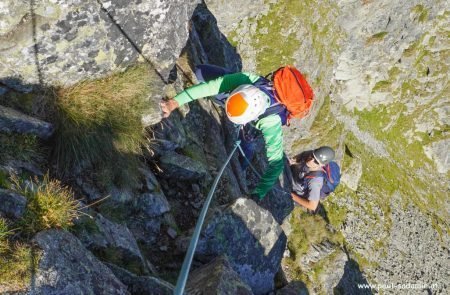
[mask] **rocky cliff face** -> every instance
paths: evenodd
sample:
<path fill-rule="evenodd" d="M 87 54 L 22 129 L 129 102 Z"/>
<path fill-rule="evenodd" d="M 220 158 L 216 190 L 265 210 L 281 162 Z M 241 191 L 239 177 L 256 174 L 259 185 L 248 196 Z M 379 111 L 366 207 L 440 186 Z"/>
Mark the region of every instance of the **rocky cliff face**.
<path fill-rule="evenodd" d="M 249 4 L 252 12 L 235 14 L 219 9 L 225 4 L 220 1 L 209 1 L 211 9 L 218 18 L 218 23 L 240 50 L 244 67 L 251 69 L 263 69 L 271 61 L 279 62 L 295 56 L 295 63 L 313 78 L 314 89 L 319 89 L 318 98 L 323 99 L 330 90 L 330 103 L 325 102 L 309 133 L 294 135 L 287 130 L 286 150 L 291 154 L 321 144 L 333 145 L 339 149 L 344 170 L 343 181 L 348 189 L 339 192 L 325 205 L 328 219 L 341 230 L 347 246 L 362 266 L 364 275 L 370 282 L 384 283 L 421 282 L 429 286 L 434 282 L 442 287 L 435 292 L 441 292 L 446 288 L 441 276 L 430 272 L 440 268 L 439 259 L 425 259 L 425 254 L 421 255 L 398 245 L 409 245 L 398 224 L 409 224 L 418 232 L 416 248 L 420 244 L 438 257 L 448 251 L 447 247 L 440 248 L 448 239 L 448 199 L 442 189 L 446 187 L 444 179 L 448 179 L 448 152 L 441 149 L 448 149 L 448 107 L 448 41 L 445 37 L 445 24 L 448 20 L 448 4 L 443 1 L 417 2 L 351 1 L 319 2 L 307 1 L 302 4 L 268 1 Z M 341 268 L 340 256 L 328 247 L 323 247 L 310 241 L 311 247 L 300 266 L 299 274 L 318 271 L 324 274 L 323 265 L 331 262 L 331 268 Z M 308 279 L 323 286 L 316 286 L 316 292 L 331 292 L 333 284 L 323 283 L 314 275 L 308 273 Z M 436 235 L 434 244 L 441 250 L 431 250 L 434 246 L 424 246 L 430 235 Z M 284 54 L 291 43 L 296 45 L 288 56 Z M 292 16 L 306 13 L 305 17 L 290 21 Z M 411 215 L 423 222 L 412 224 Z M 400 272 L 391 271 L 399 264 L 403 266 Z M 418 268 L 422 272 L 420 278 L 413 274 Z M 294 27 L 303 34 L 291 33 Z M 327 42 L 327 47 L 321 46 L 321 42 Z M 284 42 L 268 42 L 280 39 Z"/>
<path fill-rule="evenodd" d="M 95 78 L 109 74 L 113 71 L 122 70 L 142 58 L 154 64 L 163 77 L 167 77 L 182 49 L 188 36 L 188 23 L 198 1 L 143 1 L 132 3 L 125 1 L 73 1 L 69 4 L 64 1 L 33 0 L 28 2 L 2 1 L 0 12 L 3 21 L 0 23 L 1 59 L 0 77 L 21 80 L 26 84 L 70 85 L 87 78 Z"/>
<path fill-rule="evenodd" d="M 448 167 L 448 41 L 449 5 L 444 1 L 238 1 L 231 0 L 180 1 L 46 1 L 3 1 L 0 5 L 0 96 L 0 143 L 0 252 L 6 259 L 0 261 L 0 293 L 19 290 L 45 294 L 78 293 L 109 294 L 172 294 L 192 230 L 213 180 L 235 142 L 235 129 L 226 119 L 222 110 L 206 99 L 191 103 L 162 121 L 156 104 L 163 95 L 171 96 L 195 82 L 194 65 L 206 63 L 265 74 L 289 62 L 303 71 L 314 88 L 317 101 L 309 116 L 284 129 L 286 154 L 291 156 L 301 151 L 325 144 L 335 147 L 343 170 L 342 186 L 324 202 L 320 215 L 311 216 L 294 206 L 282 190 L 289 190 L 285 174 L 280 179 L 280 185 L 258 204 L 245 196 L 257 178 L 251 171 L 243 172 L 235 155 L 222 176 L 200 239 L 187 287 L 187 293 L 248 294 L 315 294 L 428 293 L 445 294 L 448 290 Z M 142 98 L 150 108 L 139 114 L 145 129 L 146 142 L 135 171 L 137 183 L 121 184 L 104 176 L 98 166 L 82 163 L 64 175 L 59 174 L 52 158 L 53 139 L 61 134 L 61 122 L 52 120 L 49 93 L 58 92 L 61 85 L 84 85 L 80 81 L 91 80 L 127 71 L 136 61 L 145 63 L 151 90 Z M 28 220 L 34 203 L 15 189 L 10 176 L 25 180 L 32 176 L 41 177 L 46 170 L 72 188 L 82 206 L 89 205 L 68 232 L 58 229 L 12 235 L 1 227 L 27 229 L 21 220 Z M 8 271 L 19 256 L 15 241 L 30 246 L 23 280 L 7 280 Z M 417 289 L 380 288 L 359 289 L 358 284 L 421 284 Z M 260 172 L 264 167 L 263 147 L 260 141 L 254 164 Z M 113 143 L 122 154 L 126 150 L 116 138 Z M 118 85 L 113 86 L 108 86 L 119 95 Z M 107 106 L 99 104 L 94 107 L 99 111 Z M 7 249 L 16 249 L 14 256 Z"/>

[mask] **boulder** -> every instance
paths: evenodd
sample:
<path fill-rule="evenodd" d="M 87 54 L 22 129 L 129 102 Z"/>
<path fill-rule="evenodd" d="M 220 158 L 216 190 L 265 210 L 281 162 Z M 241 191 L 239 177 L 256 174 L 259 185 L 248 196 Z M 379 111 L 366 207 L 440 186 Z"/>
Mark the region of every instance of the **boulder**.
<path fill-rule="evenodd" d="M 37 244 L 43 251 L 38 266 L 34 280 L 34 284 L 32 294 L 52 295 L 63 294 L 129 294 L 125 285 L 116 278 L 110 269 L 100 262 L 93 254 L 89 252 L 75 236 L 68 232 L 60 230 L 51 229 L 46 231 L 40 232 L 34 237 Z"/>
<path fill-rule="evenodd" d="M 450 159 L 449 155 L 448 148 L 450 144 L 450 139 L 445 139 L 440 141 L 432 143 L 433 144 L 424 147 L 424 151 L 428 158 L 434 161 L 437 169 L 437 172 L 443 174 L 447 173 L 450 168 Z"/>
<path fill-rule="evenodd" d="M 156 191 L 160 191 L 160 187 L 158 181 L 155 176 L 150 169 L 143 167 L 138 170 L 141 172 L 142 176 L 144 179 L 144 184 L 145 184 L 144 188 L 149 191 L 152 192 Z"/>
<path fill-rule="evenodd" d="M 22 217 L 25 211 L 27 201 L 25 197 L 14 192 L 9 190 L 0 189 L 0 217 L 4 217 L 12 219 L 18 219 Z"/>
<path fill-rule="evenodd" d="M 128 217 L 126 221 L 127 226 L 136 238 L 138 242 L 143 243 L 150 245 L 154 243 L 157 239 L 160 232 L 162 221 L 162 217 L 151 218 L 142 213 L 140 214 L 136 214 Z"/>
<path fill-rule="evenodd" d="M 360 179 L 363 173 L 363 168 L 361 160 L 357 158 L 354 158 L 351 162 L 351 163 L 343 172 L 341 181 L 346 184 L 349 188 L 355 191 L 357 190 Z"/>
<path fill-rule="evenodd" d="M 222 256 L 215 259 L 211 262 L 197 269 L 190 273 L 188 282 L 186 286 L 186 291 L 190 294 L 232 294 L 249 295 L 253 294 L 249 286 L 242 282 L 242 281 L 238 275 L 233 269 L 225 256 Z"/>
<path fill-rule="evenodd" d="M 89 227 L 85 227 L 77 234 L 84 245 L 101 260 L 116 264 L 138 274 L 147 274 L 148 271 L 145 260 L 142 255 L 135 239 L 129 229 L 125 226 L 111 221 L 105 218 L 98 213 L 95 218 L 93 226 Z"/>
<path fill-rule="evenodd" d="M 326 240 L 318 244 L 311 244 L 308 250 L 299 260 L 299 265 L 304 272 L 309 273 L 312 271 L 311 265 L 313 265 L 325 259 L 337 251 L 337 246 Z"/>
<path fill-rule="evenodd" d="M 227 256 L 232 267 L 244 282 L 251 287 L 254 294 L 264 294 L 274 290 L 274 278 L 280 267 L 287 240 L 286 236 L 277 222 L 268 210 L 263 209 L 250 199 L 243 198 L 239 198 L 225 209 L 215 212 L 206 222 L 198 244 L 196 254 L 207 257 L 212 256 L 216 257 L 223 254 Z"/>
<path fill-rule="evenodd" d="M 324 269 L 319 275 L 317 280 L 323 290 L 327 294 L 333 294 L 333 292 L 344 276 L 346 269 L 345 267 L 348 261 L 348 257 L 346 253 L 340 250 L 335 253 L 335 256 L 331 258 L 334 258 L 326 262 Z M 363 292 L 359 293 L 357 294 L 365 294 Z"/>
<path fill-rule="evenodd" d="M 112 264 L 106 263 L 106 264 L 113 272 L 116 277 L 123 283 L 128 287 L 128 291 L 133 295 L 157 294 L 160 295 L 173 295 L 174 286 L 173 285 L 158 278 L 150 276 L 137 276 L 131 273 L 124 269 Z"/>
<path fill-rule="evenodd" d="M 13 109 L 1 106 L 0 107 L 0 132 L 13 132 L 25 134 L 31 134 L 43 139 L 47 139 L 53 134 L 54 130 L 53 125 L 49 123 L 43 121 L 27 115 Z"/>
<path fill-rule="evenodd" d="M 160 167 L 163 171 L 162 177 L 167 178 L 174 178 L 182 180 L 197 180 L 203 178 L 207 173 L 206 169 L 201 163 L 183 155 L 173 152 L 168 152 L 163 155 L 160 159 Z"/>
<path fill-rule="evenodd" d="M 170 211 L 170 206 L 165 196 L 162 192 L 154 193 L 144 193 L 139 196 L 134 200 L 135 204 L 135 208 L 139 208 L 139 211 L 143 212 L 147 216 L 151 218 L 154 217 L 160 216 L 169 211 Z"/>

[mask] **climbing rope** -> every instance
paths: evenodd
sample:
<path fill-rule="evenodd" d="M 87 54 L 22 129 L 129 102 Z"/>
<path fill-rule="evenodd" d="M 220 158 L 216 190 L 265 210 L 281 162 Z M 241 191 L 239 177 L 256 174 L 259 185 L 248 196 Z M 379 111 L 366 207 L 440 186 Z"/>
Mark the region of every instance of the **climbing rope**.
<path fill-rule="evenodd" d="M 215 191 L 218 183 L 225 169 L 236 150 L 240 146 L 240 142 L 241 141 L 237 140 L 232 151 L 230 153 L 226 161 L 219 172 L 216 177 L 209 193 L 206 199 L 201 212 L 192 236 L 188 250 L 184 260 L 176 286 L 174 294 L 178 295 L 182 295 L 184 291 L 192 261 L 198 241 L 203 224 L 211 201 Z"/>

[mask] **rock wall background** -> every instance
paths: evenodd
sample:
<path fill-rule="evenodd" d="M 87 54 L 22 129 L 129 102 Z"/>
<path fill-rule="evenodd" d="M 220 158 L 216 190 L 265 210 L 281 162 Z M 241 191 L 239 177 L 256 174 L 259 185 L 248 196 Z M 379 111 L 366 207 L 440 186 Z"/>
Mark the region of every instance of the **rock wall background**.
<path fill-rule="evenodd" d="M 147 101 L 150 107 L 141 117 L 151 144 L 141 162 L 138 187 L 100 187 L 95 179 L 96 169 L 81 167 L 65 180 L 76 192 L 81 203 L 89 204 L 109 195 L 107 200 L 85 210 L 93 218 L 79 217 L 71 234 L 58 229 L 41 232 L 35 238 L 42 254 L 31 284 L 24 289 L 41 293 L 81 292 L 131 294 L 155 291 L 165 295 L 172 292 L 191 232 L 213 179 L 234 143 L 234 130 L 221 112 L 207 99 L 190 104 L 162 122 L 157 105 L 160 97 L 169 96 L 196 82 L 192 69 L 196 64 L 207 63 L 264 74 L 288 63 L 296 65 L 306 74 L 314 89 L 318 102 L 308 117 L 284 129 L 286 154 L 290 156 L 325 143 L 336 148 L 343 171 L 343 185 L 326 201 L 320 214 L 312 217 L 293 207 L 286 195 L 275 190 L 260 204 L 248 199 L 246 194 L 255 181 L 255 174 L 241 171 L 236 156 L 226 169 L 201 238 L 187 290 L 195 293 L 205 286 L 216 286 L 220 293 L 289 294 L 293 289 L 302 294 L 370 294 L 378 292 L 398 294 L 398 290 L 360 290 L 355 283 L 390 284 L 423 283 L 430 287 L 404 292 L 442 294 L 447 293 L 449 272 L 448 125 L 449 4 L 445 1 L 252 1 L 132 1 L 4 1 L 0 1 L 0 94 L 2 98 L 0 121 L 2 136 L 23 133 L 36 135 L 42 147 L 51 148 L 51 137 L 59 129 L 37 118 L 42 112 L 34 111 L 41 101 L 42 88 L 76 84 L 82 80 L 99 78 L 123 71 L 136 62 L 146 63 L 152 73 L 152 88 Z M 41 175 L 53 166 L 22 156 L 22 149 L 11 162 L 1 155 L 0 176 L 14 174 Z M 25 198 L 6 188 L 1 177 L 0 209 L 0 217 L 17 220 L 24 214 Z M 108 289 L 92 279 L 98 271 L 110 283 Z M 31 97 L 34 107 L 30 112 L 21 105 L 22 99 Z M 260 153 L 253 162 L 260 172 L 266 163 Z M 18 286 L 0 285 L 0 292 L 19 290 Z M 290 189 L 283 175 L 279 189 Z M 61 244 L 72 244 L 71 251 L 63 251 Z M 58 278 L 51 272 L 57 264 Z M 94 270 L 84 274 L 79 268 Z"/>
<path fill-rule="evenodd" d="M 444 286 L 443 277 L 431 273 L 433 269 L 449 269 L 440 265 L 438 257 L 449 250 L 444 246 L 448 240 L 448 198 L 442 188 L 447 187 L 448 169 L 448 41 L 445 37 L 449 6 L 445 1 L 413 1 L 393 3 L 381 1 L 306 1 L 301 3 L 264 1 L 248 3 L 250 10 L 247 14 L 231 12 L 221 7 L 239 5 L 228 1 L 207 1 L 208 6 L 218 19 L 218 25 L 237 48 L 242 58 L 244 69 L 266 73 L 283 63 L 292 62 L 300 67 L 310 77 L 317 96 L 324 104 L 318 115 L 311 113 L 314 120 L 311 129 L 305 128 L 312 121 L 306 120 L 286 130 L 285 149 L 290 156 L 301 150 L 324 144 L 332 145 L 340 150 L 339 154 L 344 171 L 343 180 L 347 187 L 337 194 L 325 205 L 327 216 L 342 233 L 353 258 L 357 257 L 364 277 L 370 281 L 399 283 L 413 281 Z M 411 257 L 426 257 L 399 245 L 409 244 L 399 232 L 398 224 L 411 224 L 411 214 L 421 221 L 424 215 L 429 219 L 411 227 L 420 233 L 415 239 L 420 245 L 430 235 L 439 235 L 434 240 L 440 250 L 431 250 L 434 246 L 422 246 L 437 254 L 423 260 Z M 329 280 L 333 281 L 321 268 L 330 261 L 333 270 L 339 268 L 340 254 L 328 255 L 326 250 L 318 250 L 325 258 L 313 259 L 313 263 L 300 267 L 300 273 L 316 268 L 325 275 L 324 284 L 316 288 L 316 292 L 330 292 Z M 350 289 L 350 285 L 336 279 L 334 284 Z M 346 267 L 346 276 L 350 277 L 352 267 Z M 317 255 L 312 248 L 305 257 Z M 391 272 L 399 263 L 403 267 L 396 272 Z M 417 268 L 421 270 L 421 276 L 412 275 Z M 309 279 L 318 282 L 314 274 L 308 274 Z M 402 261 L 398 263 L 397 258 L 406 256 Z M 386 205 L 386 197 L 393 200 Z"/>
<path fill-rule="evenodd" d="M 55 1 L 51 0 L 5 1 L 1 2 L 0 11 L 1 18 L 0 27 L 1 59 L 0 76 L 4 79 L 9 78 L 2 83 L 8 84 L 8 79 L 20 79 L 24 84 L 71 85 L 88 78 L 94 79 L 125 68 L 140 59 L 147 59 L 153 64 L 163 77 L 167 79 L 168 75 L 185 44 L 188 34 L 188 24 L 196 5 L 200 1 L 142 1 L 138 2 L 118 1 Z"/>

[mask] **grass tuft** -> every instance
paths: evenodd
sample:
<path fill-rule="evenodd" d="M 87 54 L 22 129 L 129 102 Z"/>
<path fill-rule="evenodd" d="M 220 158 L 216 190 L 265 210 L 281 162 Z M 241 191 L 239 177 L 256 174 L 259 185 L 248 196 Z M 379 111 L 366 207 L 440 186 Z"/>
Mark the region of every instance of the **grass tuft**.
<path fill-rule="evenodd" d="M 64 175 L 76 167 L 83 167 L 87 166 L 95 167 L 101 181 L 105 185 L 113 184 L 121 186 L 137 180 L 138 157 L 142 152 L 141 147 L 144 142 L 144 131 L 141 122 L 141 116 L 146 107 L 145 99 L 148 97 L 150 88 L 148 67 L 144 65 L 138 65 L 124 72 L 102 79 L 82 82 L 66 89 L 60 89 L 56 91 L 56 123 L 57 129 L 55 139 L 54 156 L 60 171 Z"/>
<path fill-rule="evenodd" d="M 29 287 L 32 274 L 35 272 L 41 254 L 35 249 L 25 244 L 17 243 L 11 245 L 4 249 L 0 253 L 0 290 L 5 291 L 19 291 Z"/>
<path fill-rule="evenodd" d="M 9 237 L 12 233 L 9 229 L 6 220 L 2 218 L 0 218 L 0 253 L 4 253 L 8 247 L 8 235 Z"/>
<path fill-rule="evenodd" d="M 1 133 L 0 136 L 0 162 L 4 163 L 10 160 L 15 160 L 29 162 L 41 162 L 44 157 L 42 150 L 43 150 L 37 137 L 32 135 L 18 134 L 7 134 Z"/>
<path fill-rule="evenodd" d="M 27 206 L 23 217 L 19 224 L 22 232 L 31 235 L 45 229 L 54 228 L 68 229 L 72 224 L 74 218 L 78 217 L 79 213 L 79 204 L 74 198 L 73 192 L 68 187 L 64 186 L 57 180 L 50 180 L 47 174 L 42 181 L 35 180 L 27 181 L 22 181 L 18 179 L 13 179 L 13 189 L 27 198 Z"/>

